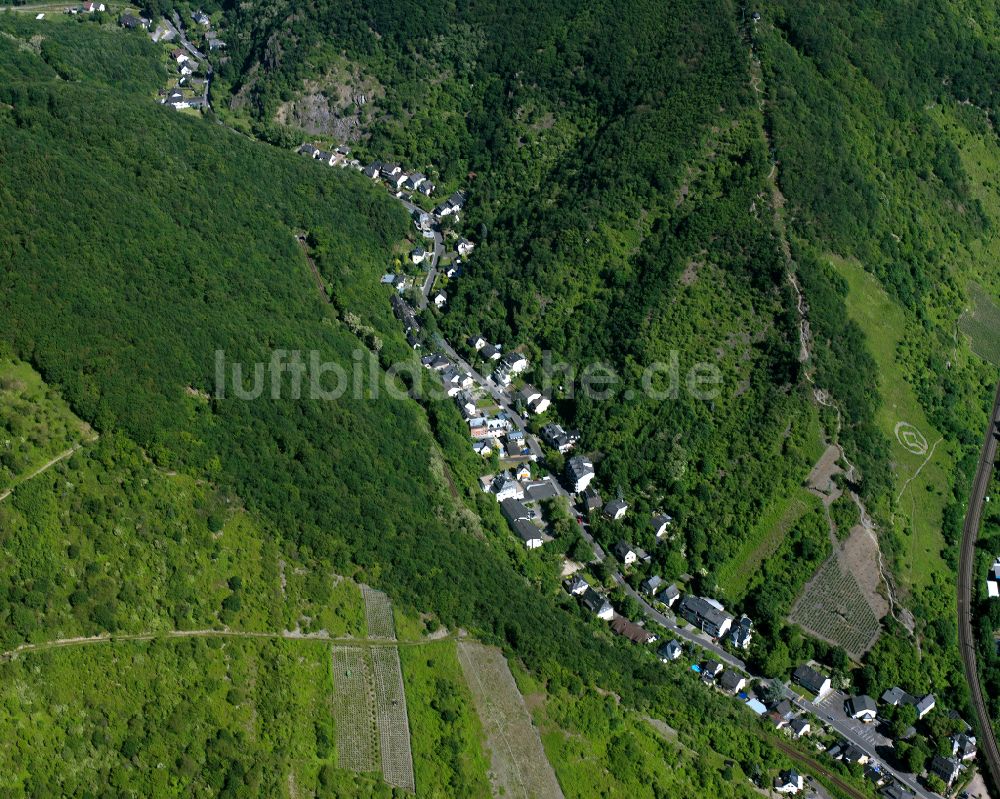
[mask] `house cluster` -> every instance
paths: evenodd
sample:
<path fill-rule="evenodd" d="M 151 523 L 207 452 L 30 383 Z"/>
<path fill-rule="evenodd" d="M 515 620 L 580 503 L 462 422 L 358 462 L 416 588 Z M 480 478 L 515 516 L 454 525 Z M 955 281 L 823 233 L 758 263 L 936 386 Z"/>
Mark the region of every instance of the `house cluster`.
<path fill-rule="evenodd" d="M 351 167 L 360 171 L 362 167 L 360 161 L 350 157 L 350 149 L 342 144 L 331 151 L 324 150 L 309 143 L 305 143 L 298 148 L 298 153 L 306 157 L 320 162 L 328 166 L 342 168 Z"/>
<path fill-rule="evenodd" d="M 573 449 L 579 441 L 580 437 L 579 431 L 566 431 L 560 424 L 552 422 L 543 426 L 540 432 L 543 439 L 549 446 L 563 454 L 567 453 Z"/>
<path fill-rule="evenodd" d="M 501 357 L 496 367 L 490 376 L 494 383 L 502 387 L 506 387 L 510 385 L 515 377 L 526 371 L 529 365 L 527 358 L 522 354 L 516 351 L 509 351 Z"/>
<path fill-rule="evenodd" d="M 70 7 L 66 9 L 66 13 L 71 15 L 84 14 L 89 14 L 107 11 L 105 3 L 95 2 L 85 2 L 79 6 Z"/>
<path fill-rule="evenodd" d="M 657 635 L 642 626 L 616 613 L 606 597 L 587 583 L 581 576 L 577 575 L 567 579 L 564 583 L 565 590 L 571 595 L 576 597 L 583 608 L 601 620 L 608 621 L 613 632 L 634 643 L 645 645 L 655 643 L 658 639 Z"/>
<path fill-rule="evenodd" d="M 453 397 L 467 426 L 474 451 L 485 458 L 497 454 L 500 458 L 521 459 L 529 455 L 525 432 L 517 428 L 506 412 L 498 409 L 492 409 L 482 401 L 487 398 L 484 393 L 475 388 L 475 381 L 470 373 L 461 369 L 449 358 L 440 354 L 429 354 L 420 359 L 424 367 L 439 374 L 448 397 Z M 402 309 L 397 313 L 406 327 L 411 316 L 405 312 L 409 304 L 396 296 L 392 296 L 394 306 Z M 414 316 L 411 322 L 416 323 Z"/>
<path fill-rule="evenodd" d="M 408 192 L 417 192 L 428 197 L 432 195 L 436 189 L 435 185 L 421 172 L 412 172 L 408 173 L 398 164 L 387 162 L 376 161 L 363 167 L 361 172 L 374 181 L 379 181 L 383 183 L 394 192 L 399 192 L 401 197 L 404 190 Z"/>
<path fill-rule="evenodd" d="M 170 57 L 176 66 L 177 72 L 177 82 L 171 89 L 161 92 L 161 104 L 169 106 L 176 110 L 208 107 L 209 77 L 195 78 L 204 68 L 183 48 L 176 48 L 170 52 Z"/>
<path fill-rule="evenodd" d="M 134 15 L 130 13 L 124 13 L 119 19 L 119 23 L 121 27 L 132 30 L 140 29 L 144 30 L 148 30 L 152 21 L 147 18 Z"/>

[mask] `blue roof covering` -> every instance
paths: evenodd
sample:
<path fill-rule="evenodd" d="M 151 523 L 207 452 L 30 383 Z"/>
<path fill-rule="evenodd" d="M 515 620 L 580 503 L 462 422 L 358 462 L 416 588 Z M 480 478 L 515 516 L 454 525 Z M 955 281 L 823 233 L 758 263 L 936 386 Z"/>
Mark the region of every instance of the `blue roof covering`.
<path fill-rule="evenodd" d="M 691 669 L 693 671 L 697 673 L 701 673 L 701 669 L 700 665 L 696 664 L 692 664 Z"/>
<path fill-rule="evenodd" d="M 756 699 L 751 699 L 746 703 L 747 707 L 754 711 L 758 715 L 763 715 L 767 709 L 765 705 Z"/>

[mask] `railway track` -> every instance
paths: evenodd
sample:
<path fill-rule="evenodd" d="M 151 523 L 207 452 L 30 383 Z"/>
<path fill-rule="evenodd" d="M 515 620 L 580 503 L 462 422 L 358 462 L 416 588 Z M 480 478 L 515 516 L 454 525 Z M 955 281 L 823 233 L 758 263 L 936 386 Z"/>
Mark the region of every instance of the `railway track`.
<path fill-rule="evenodd" d="M 826 779 L 844 794 L 852 799 L 870 799 L 866 795 L 845 781 L 840 776 L 829 770 L 815 760 L 804 754 L 787 742 L 775 737 L 768 737 L 767 741 L 792 759 L 800 763 L 810 771 Z"/>
<path fill-rule="evenodd" d="M 972 591 L 975 578 L 975 546 L 979 531 L 984 503 L 997 454 L 997 425 L 1000 421 L 1000 384 L 998 384 L 996 395 L 971 492 L 963 529 L 958 579 L 958 598 L 957 602 L 960 652 L 980 733 L 978 747 L 982 763 L 986 765 L 994 790 L 1000 785 L 1000 756 L 991 722 L 987 713 L 976 662 L 975 639 L 972 628 Z"/>

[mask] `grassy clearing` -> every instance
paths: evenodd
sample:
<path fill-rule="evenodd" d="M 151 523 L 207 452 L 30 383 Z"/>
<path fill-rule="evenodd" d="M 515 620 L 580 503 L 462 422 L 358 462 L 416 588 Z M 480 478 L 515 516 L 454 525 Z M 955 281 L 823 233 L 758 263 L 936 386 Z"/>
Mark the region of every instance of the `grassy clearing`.
<path fill-rule="evenodd" d="M 418 795 L 443 799 L 458 796 L 488 796 L 490 792 L 488 776 L 489 761 L 485 751 L 485 735 L 459 664 L 455 641 L 440 641 L 421 646 L 400 648 L 410 727 L 413 759 Z"/>
<path fill-rule="evenodd" d="M 57 391 L 48 387 L 30 365 L 24 362 L 0 358 L 0 490 L 12 486 L 76 444 L 94 437 L 89 427 L 75 416 Z"/>
<path fill-rule="evenodd" d="M 718 584 L 731 601 L 739 600 L 745 594 L 754 575 L 767 558 L 771 557 L 780 547 L 785 537 L 794 525 L 818 500 L 805 489 L 798 487 L 773 503 L 747 536 L 739 551 L 718 573 Z"/>
<path fill-rule="evenodd" d="M 897 349 L 910 324 L 902 308 L 888 296 L 874 278 L 856 262 L 832 256 L 828 259 L 837 272 L 850 285 L 846 303 L 849 315 L 864 331 L 870 352 L 878 364 L 880 377 L 878 389 L 883 401 L 877 416 L 877 423 L 891 443 L 897 501 L 893 524 L 903 543 L 898 573 L 903 582 L 911 587 L 924 587 L 932 584 L 935 575 L 948 575 L 948 569 L 940 554 L 944 544 L 940 531 L 943 510 L 950 492 L 953 448 L 928 421 L 897 357 Z"/>

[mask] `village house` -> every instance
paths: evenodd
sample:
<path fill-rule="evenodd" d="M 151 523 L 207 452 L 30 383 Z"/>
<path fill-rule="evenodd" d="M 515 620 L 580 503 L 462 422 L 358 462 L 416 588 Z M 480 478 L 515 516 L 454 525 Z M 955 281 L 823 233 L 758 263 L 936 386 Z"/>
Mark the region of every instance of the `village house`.
<path fill-rule="evenodd" d="M 440 354 L 429 354 L 421 358 L 421 362 L 425 367 L 434 371 L 443 371 L 452 365 L 450 360 L 446 357 Z M 394 297 L 393 299 L 398 299 Z"/>
<path fill-rule="evenodd" d="M 877 714 L 877 707 L 875 702 L 870 696 L 864 695 L 849 697 L 845 702 L 845 712 L 852 718 L 867 723 L 875 721 Z"/>
<path fill-rule="evenodd" d="M 884 693 L 881 698 L 883 702 L 892 706 L 896 706 L 906 704 L 914 706 L 917 712 L 918 719 L 924 718 L 935 706 L 936 702 L 933 694 L 929 694 L 919 698 L 908 693 L 898 686 L 893 686 Z"/>
<path fill-rule="evenodd" d="M 702 597 L 688 595 L 683 598 L 678 607 L 678 611 L 687 621 L 712 637 L 717 638 L 726 634 L 731 627 L 734 618 L 725 612 L 723 606 L 714 600 Z"/>
<path fill-rule="evenodd" d="M 433 301 L 436 308 L 441 309 L 446 305 L 447 301 L 447 296 L 443 292 L 439 292 L 434 296 Z"/>
<path fill-rule="evenodd" d="M 126 13 L 121 16 L 119 20 L 120 25 L 125 28 L 134 30 L 139 28 L 148 29 L 150 22 L 148 19 L 137 17 L 131 14 Z"/>
<path fill-rule="evenodd" d="M 644 593 L 651 597 L 655 596 L 662 586 L 664 581 L 659 575 L 653 575 L 640 582 L 640 590 Z"/>
<path fill-rule="evenodd" d="M 748 650 L 752 637 L 752 631 L 753 623 L 744 613 L 738 621 L 734 624 L 730 633 L 730 640 L 734 647 L 744 650 Z"/>
<path fill-rule="evenodd" d="M 590 460 L 582 456 L 575 456 L 568 459 L 566 465 L 566 477 L 572 491 L 576 493 L 587 490 L 590 483 L 595 476 L 595 472 L 593 464 Z"/>
<path fill-rule="evenodd" d="M 638 561 L 638 554 L 632 546 L 622 539 L 619 539 L 613 547 L 613 552 L 618 560 L 625 566 L 630 566 Z"/>
<path fill-rule="evenodd" d="M 660 539 L 666 536 L 673 521 L 672 517 L 667 514 L 660 514 L 652 517 L 650 524 L 656 538 Z"/>
<path fill-rule="evenodd" d="M 430 254 L 421 247 L 416 247 L 411 251 L 410 256 L 413 263 L 417 265 L 421 264 Z"/>
<path fill-rule="evenodd" d="M 82 10 L 86 13 L 102 12 L 106 11 L 106 7 L 104 3 L 84 2 L 82 5 Z"/>
<path fill-rule="evenodd" d="M 406 177 L 405 182 L 405 186 L 408 190 L 413 191 L 417 190 L 422 183 L 427 179 L 422 173 L 415 172 Z"/>
<path fill-rule="evenodd" d="M 492 446 L 490 440 L 478 440 L 473 443 L 473 449 L 475 453 L 485 458 L 491 456 L 493 452 Z"/>
<path fill-rule="evenodd" d="M 711 680 L 713 680 L 721 674 L 724 668 L 722 663 L 714 659 L 710 659 L 702 666 L 701 671 L 702 677 Z"/>
<path fill-rule="evenodd" d="M 883 788 L 881 792 L 882 796 L 886 799 L 916 799 L 916 794 L 906 788 L 900 783 L 894 781 Z"/>
<path fill-rule="evenodd" d="M 787 726 L 789 726 L 794 714 L 792 706 L 789 700 L 784 699 L 772 707 L 768 713 L 768 717 L 776 729 L 782 729 Z"/>
<path fill-rule="evenodd" d="M 541 530 L 532 523 L 534 512 L 528 509 L 523 503 L 516 499 L 507 499 L 500 503 L 501 512 L 515 533 L 522 541 L 527 549 L 535 549 L 542 546 Z"/>
<path fill-rule="evenodd" d="M 570 595 L 579 596 L 586 592 L 586 590 L 590 587 L 588 583 L 578 575 L 576 575 L 566 579 L 563 584 L 565 589 Z"/>
<path fill-rule="evenodd" d="M 479 352 L 480 356 L 486 361 L 498 361 L 502 356 L 502 352 L 499 346 L 488 343 L 486 343 Z"/>
<path fill-rule="evenodd" d="M 465 238 L 461 238 L 458 242 L 456 248 L 459 255 L 463 256 L 467 256 L 474 250 L 475 246 L 472 242 Z"/>
<path fill-rule="evenodd" d="M 528 367 L 528 360 L 524 355 L 515 351 L 511 351 L 501 358 L 500 367 L 507 371 L 510 375 L 517 375 L 525 371 Z"/>
<path fill-rule="evenodd" d="M 987 582 L 987 590 L 989 598 L 995 598 L 1000 597 L 1000 556 L 992 564 L 988 573 Z"/>
<path fill-rule="evenodd" d="M 541 432 L 542 437 L 548 444 L 562 453 L 570 451 L 575 445 L 579 437 L 578 434 L 565 431 L 562 426 L 556 423 L 548 423 L 542 427 Z"/>
<path fill-rule="evenodd" d="M 178 64 L 191 60 L 187 52 L 182 48 L 176 48 L 170 52 L 171 58 Z M 319 150 L 311 145 L 303 145 L 300 149 L 301 152 L 315 158 L 318 151 Z"/>
<path fill-rule="evenodd" d="M 583 489 L 583 501 L 585 510 L 589 513 L 603 506 L 603 502 L 602 498 L 595 488 L 585 486 Z M 593 465 L 586 461 L 589 465 L 591 472 L 593 471 Z M 587 479 L 587 483 L 591 482 Z M 577 493 L 580 490 L 576 489 Z M 590 476 L 592 480 L 593 475 Z"/>
<path fill-rule="evenodd" d="M 743 690 L 746 685 L 746 678 L 738 672 L 728 668 L 721 676 L 719 680 L 719 686 L 724 690 L 734 695 Z"/>
<path fill-rule="evenodd" d="M 952 755 L 963 761 L 967 761 L 975 759 L 977 752 L 977 739 L 967 733 L 958 733 L 950 737 L 952 748 Z"/>
<path fill-rule="evenodd" d="M 398 164 L 388 163 L 382 163 L 380 169 L 380 173 L 383 179 L 387 180 L 395 177 L 401 174 L 402 170 Z"/>
<path fill-rule="evenodd" d="M 508 499 L 513 499 L 522 500 L 525 496 L 525 490 L 523 486 L 508 473 L 504 472 L 495 476 L 491 486 L 491 492 L 495 494 L 498 502 L 502 502 Z"/>
<path fill-rule="evenodd" d="M 679 659 L 683 653 L 683 648 L 677 639 L 672 639 L 658 649 L 658 654 L 662 662 L 666 663 Z"/>
<path fill-rule="evenodd" d="M 377 162 L 365 167 L 362 171 L 363 174 L 372 180 L 376 180 L 380 178 L 381 165 Z"/>
<path fill-rule="evenodd" d="M 488 342 L 483 336 L 472 336 L 467 339 L 468 345 L 477 352 L 478 352 L 484 348 Z"/>
<path fill-rule="evenodd" d="M 604 508 L 604 514 L 608 519 L 615 520 L 620 520 L 624 517 L 628 509 L 628 505 L 623 499 L 616 499 L 607 503 Z"/>
<path fill-rule="evenodd" d="M 612 630 L 617 634 L 628 639 L 634 643 L 643 644 L 653 643 L 657 640 L 657 636 L 639 625 L 634 623 L 623 616 L 615 614 L 610 625 Z"/>
<path fill-rule="evenodd" d="M 425 196 L 430 197 L 434 192 L 436 187 L 433 183 L 428 180 L 424 180 L 420 185 L 418 191 Z"/>
<path fill-rule="evenodd" d="M 793 769 L 780 772 L 774 781 L 774 790 L 779 793 L 788 794 L 796 794 L 803 790 L 804 786 L 804 779 L 802 775 Z"/>
<path fill-rule="evenodd" d="M 802 738 L 810 733 L 811 727 L 810 723 L 805 717 L 799 717 L 794 719 L 790 722 L 789 727 L 792 737 L 796 739 Z"/>
<path fill-rule="evenodd" d="M 537 415 L 544 413 L 552 402 L 537 389 L 527 384 L 518 394 L 518 397 L 529 411 Z"/>
<path fill-rule="evenodd" d="M 580 596 L 580 602 L 586 609 L 602 620 L 609 621 L 614 618 L 614 612 L 613 608 L 606 598 L 592 588 L 588 587 L 584 593 Z"/>
<path fill-rule="evenodd" d="M 206 27 L 210 26 L 211 22 L 209 16 L 202 11 L 199 10 L 192 13 L 192 19 L 198 24 L 202 26 Z"/>
<path fill-rule="evenodd" d="M 793 674 L 793 681 L 820 699 L 822 698 L 831 690 L 832 686 L 830 678 L 808 665 L 804 664 L 797 667 Z"/>
<path fill-rule="evenodd" d="M 939 777 L 946 785 L 950 789 L 958 777 L 961 772 L 961 762 L 953 757 L 944 757 L 940 755 L 935 755 L 932 760 L 929 771 Z"/>
<path fill-rule="evenodd" d="M 680 591 L 676 584 L 672 583 L 660 592 L 658 599 L 669 607 L 680 597 Z"/>

